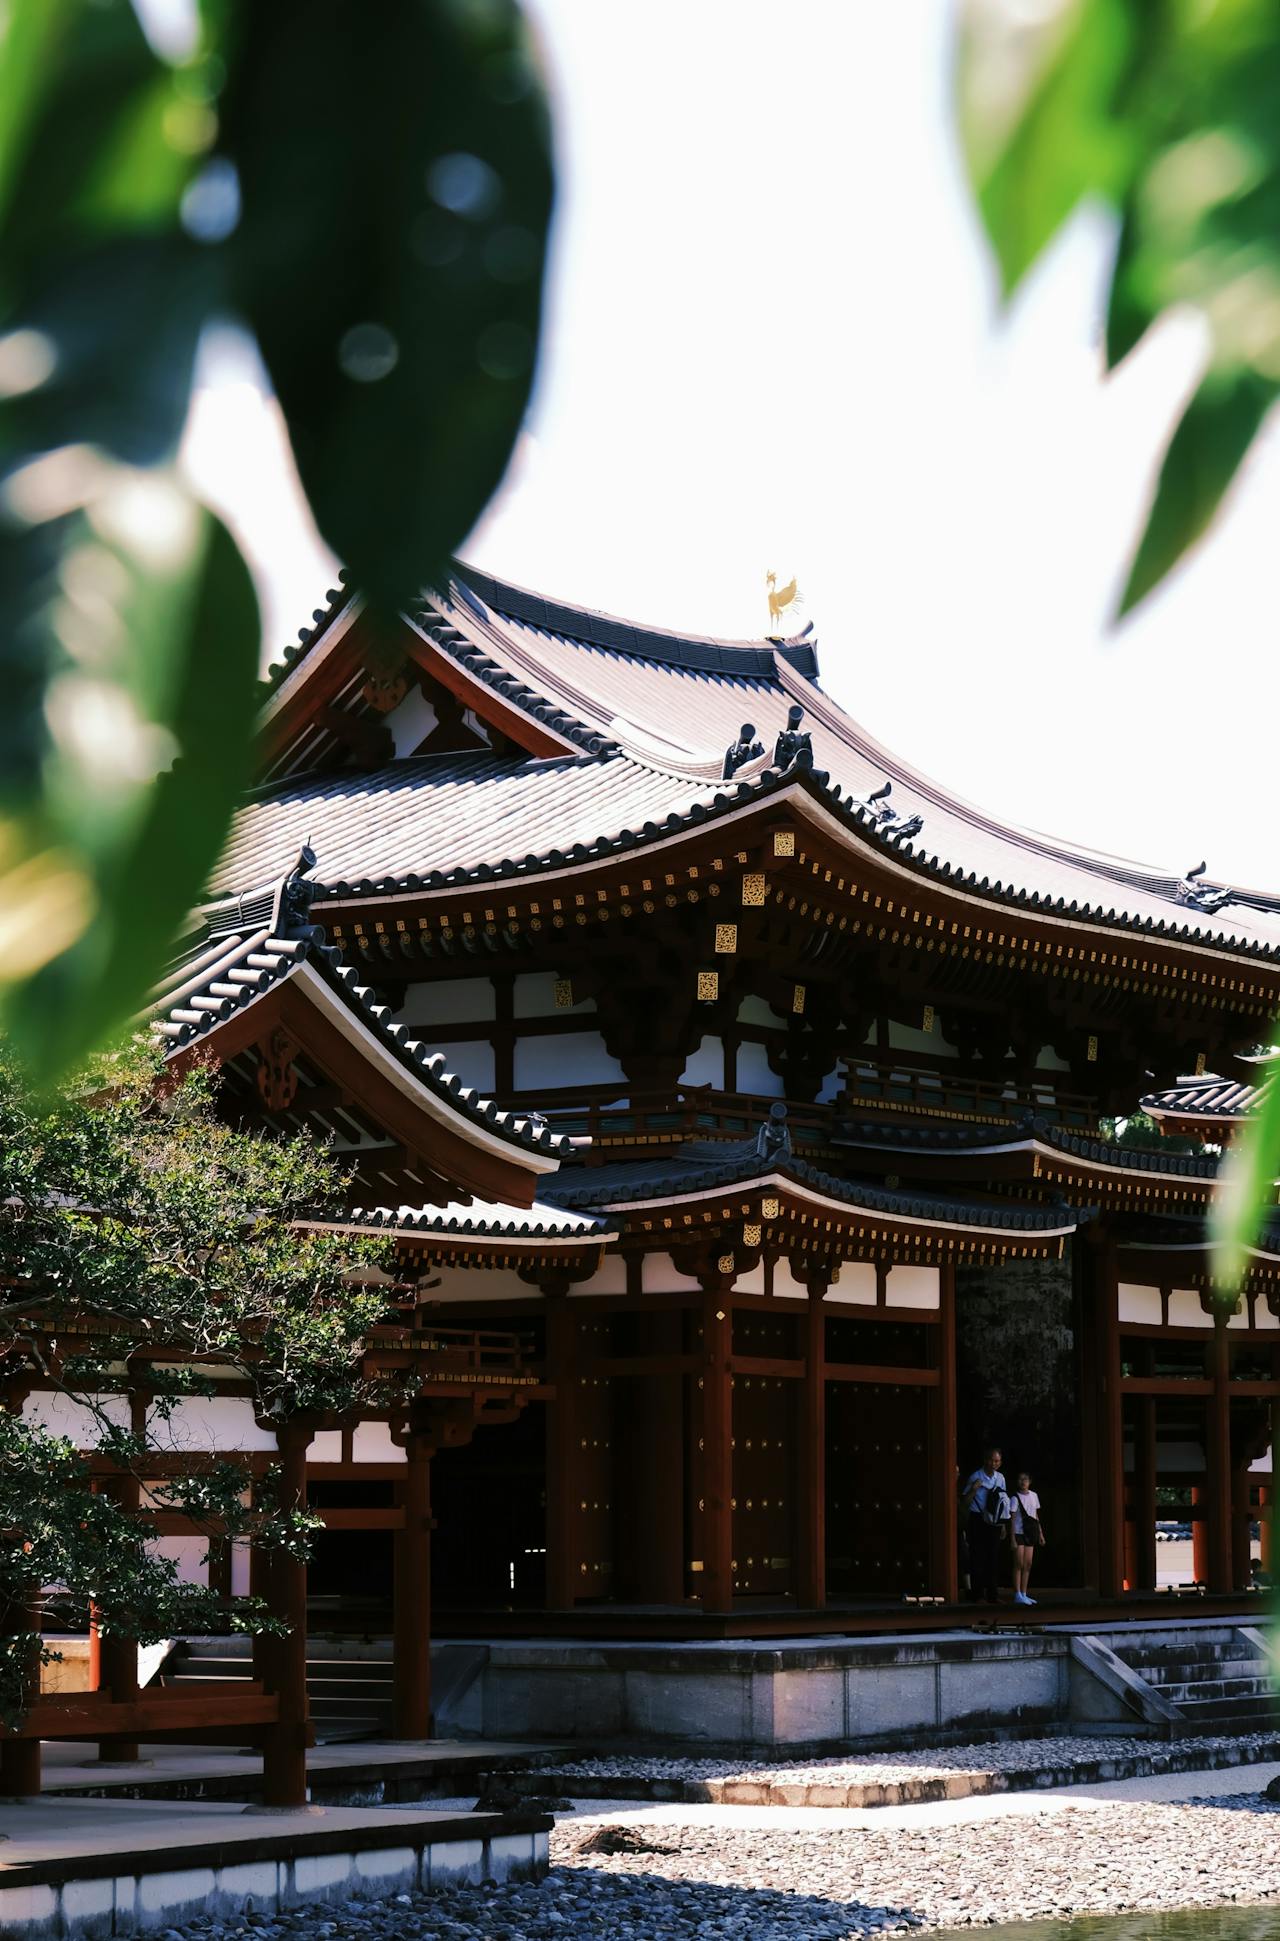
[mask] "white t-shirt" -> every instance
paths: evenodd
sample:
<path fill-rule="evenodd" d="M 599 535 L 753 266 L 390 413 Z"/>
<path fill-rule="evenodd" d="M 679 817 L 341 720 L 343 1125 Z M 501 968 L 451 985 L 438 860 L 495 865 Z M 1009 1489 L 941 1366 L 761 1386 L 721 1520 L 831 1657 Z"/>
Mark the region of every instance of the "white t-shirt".
<path fill-rule="evenodd" d="M 1021 1538 L 1023 1531 L 1023 1516 L 1038 1518 L 1040 1510 L 1040 1500 L 1036 1491 L 1028 1489 L 1014 1494 L 1011 1499 L 1011 1505 L 1014 1522 L 1014 1536 Z"/>
<path fill-rule="evenodd" d="M 1003 1504 L 1000 1521 L 1007 1520 L 1010 1513 L 1006 1492 L 1007 1486 L 1003 1473 L 978 1470 L 973 1473 L 966 1483 L 965 1490 L 966 1496 L 972 1486 L 976 1485 L 969 1499 L 969 1507 L 972 1513 L 984 1514 L 988 1496 L 994 1490 L 998 1489 L 1003 1497 Z"/>

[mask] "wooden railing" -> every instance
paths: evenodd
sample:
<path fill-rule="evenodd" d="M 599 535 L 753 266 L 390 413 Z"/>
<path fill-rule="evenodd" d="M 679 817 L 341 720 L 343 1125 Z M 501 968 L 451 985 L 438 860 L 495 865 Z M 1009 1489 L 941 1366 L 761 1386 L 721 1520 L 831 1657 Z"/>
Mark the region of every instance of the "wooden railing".
<path fill-rule="evenodd" d="M 517 1387 L 538 1379 L 532 1365 L 532 1344 L 528 1336 L 506 1331 L 461 1329 L 431 1326 L 402 1326 L 391 1323 L 374 1327 L 368 1332 L 368 1358 L 374 1365 L 411 1362 L 422 1378 L 490 1384 L 509 1382 Z"/>
<path fill-rule="evenodd" d="M 895 1063 L 861 1059 L 847 1071 L 840 1099 L 824 1105 L 788 1104 L 788 1124 L 797 1147 L 829 1143 L 843 1120 L 893 1109 L 927 1117 L 972 1118 L 1000 1122 L 1030 1109 L 1063 1126 L 1092 1132 L 1098 1124 L 1097 1102 L 1084 1095 L 1064 1092 L 1046 1082 L 1027 1085 L 915 1069 Z M 732 1139 L 751 1135 L 767 1118 L 776 1099 L 768 1095 L 726 1092 L 710 1086 L 678 1086 L 667 1092 L 628 1091 L 625 1086 L 596 1085 L 545 1089 L 536 1094 L 509 1094 L 498 1102 L 506 1109 L 540 1112 L 559 1132 L 591 1139 L 586 1162 L 600 1161 L 609 1147 L 672 1143 L 695 1137 Z"/>

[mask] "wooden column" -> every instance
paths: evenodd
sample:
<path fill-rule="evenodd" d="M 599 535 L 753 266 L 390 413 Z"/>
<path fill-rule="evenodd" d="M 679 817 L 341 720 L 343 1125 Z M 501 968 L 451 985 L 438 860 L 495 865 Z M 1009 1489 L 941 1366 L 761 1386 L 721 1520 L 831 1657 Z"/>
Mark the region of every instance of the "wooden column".
<path fill-rule="evenodd" d="M 799 1607 L 818 1611 L 826 1605 L 826 1315 L 824 1304 L 828 1283 L 825 1275 L 813 1275 L 808 1282 L 808 1302 L 805 1317 L 805 1370 L 800 1413 L 798 1559 L 796 1583 Z"/>
<path fill-rule="evenodd" d="M 1225 1313 L 1216 1306 L 1213 1315 L 1214 1330 L 1209 1357 L 1213 1389 L 1208 1405 L 1206 1445 L 1209 1523 L 1208 1589 L 1215 1593 L 1227 1593 L 1232 1587 L 1232 1473 L 1230 1435 L 1229 1343 Z"/>
<path fill-rule="evenodd" d="M 277 1550 L 270 1560 L 270 1597 L 273 1614 L 289 1627 L 286 1635 L 273 1640 L 269 1655 L 270 1683 L 279 1704 L 278 1723 L 269 1730 L 264 1749 L 263 1784 L 264 1803 L 271 1808 L 302 1808 L 307 1798 L 306 1754 L 310 1735 L 307 1686 L 307 1563 Z M 285 1509 L 306 1508 L 306 1453 L 313 1432 L 312 1425 L 298 1421 L 277 1428 L 281 1504 Z"/>
<path fill-rule="evenodd" d="M 1125 1481 L 1123 1459 L 1123 1404 L 1118 1307 L 1118 1277 L 1114 1244 L 1105 1239 L 1094 1257 L 1094 1315 L 1099 1403 L 1099 1588 L 1104 1597 L 1120 1597 L 1124 1583 L 1124 1537 Z"/>
<path fill-rule="evenodd" d="M 579 1472 L 576 1420 L 577 1380 L 577 1317 L 568 1303 L 568 1279 L 562 1277 L 539 1282 L 546 1300 L 546 1382 L 555 1389 L 554 1398 L 546 1404 L 546 1606 L 552 1610 L 572 1609 L 577 1599 L 580 1578 L 578 1530 Z"/>
<path fill-rule="evenodd" d="M 956 1292 L 954 1263 L 943 1264 L 939 1269 L 940 1308 L 936 1339 L 936 1358 L 940 1381 L 929 1397 L 934 1494 L 930 1523 L 932 1549 L 931 1574 L 933 1592 L 952 1604 L 959 1601 L 956 1350 Z"/>
<path fill-rule="evenodd" d="M 701 1574 L 702 1605 L 705 1612 L 727 1613 L 732 1607 L 734 1585 L 732 1507 L 732 1392 L 730 1368 L 732 1321 L 729 1293 L 733 1274 L 715 1274 L 704 1291 L 702 1310 L 703 1335 L 700 1384 L 700 1521 L 703 1570 Z"/>
<path fill-rule="evenodd" d="M 99 1641 L 99 1687 L 108 1689 L 114 1701 L 124 1703 L 136 1702 L 139 1692 L 138 1669 L 138 1647 L 135 1639 L 115 1635 L 109 1630 Z M 117 1737 L 105 1737 L 98 1742 L 98 1758 L 101 1763 L 114 1764 L 134 1763 L 140 1758 L 140 1746 L 137 1740 Z M 135 1476 L 127 1475 L 113 1479 L 103 1486 L 126 1513 L 137 1514 L 140 1502 L 140 1484 Z"/>
<path fill-rule="evenodd" d="M 404 1522 L 394 1535 L 393 1628 L 393 1737 L 399 1740 L 425 1740 L 431 1736 L 430 1595 L 431 1539 L 430 1465 L 434 1450 L 426 1435 L 410 1432 L 404 1439 L 406 1462 L 399 1490 Z"/>

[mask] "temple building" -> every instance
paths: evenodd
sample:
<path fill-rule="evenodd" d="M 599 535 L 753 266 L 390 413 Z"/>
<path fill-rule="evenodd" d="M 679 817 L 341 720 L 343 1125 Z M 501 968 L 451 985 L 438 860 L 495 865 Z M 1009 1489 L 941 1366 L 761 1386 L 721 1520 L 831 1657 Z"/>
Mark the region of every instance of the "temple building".
<path fill-rule="evenodd" d="M 1268 1036 L 1280 999 L 1280 901 L 1204 877 L 1169 874 L 999 823 L 883 749 L 822 691 L 813 635 L 744 642 L 677 635 L 551 601 L 462 567 L 390 633 L 342 586 L 268 682 L 259 775 L 155 1005 L 153 1023 L 175 1068 L 211 1059 L 237 1121 L 322 1139 L 350 1172 L 348 1227 L 392 1242 L 394 1313 L 369 1351 L 419 1368 L 424 1399 L 414 1418 L 328 1425 L 297 1451 L 298 1477 L 325 1526 L 285 1601 L 315 1629 L 395 1638 L 397 1732 L 428 1729 L 427 1636 L 767 1637 L 951 1622 L 963 1590 L 957 1483 L 990 1439 L 1033 1475 L 1053 1524 L 1037 1587 L 1048 1617 L 1172 1609 L 1179 1593 L 1158 1586 L 1157 1522 L 1183 1518 L 1195 1531 L 1194 1596 L 1244 1610 L 1270 1564 L 1258 1538 L 1280 1390 L 1280 1232 L 1262 1237 L 1240 1298 L 1215 1285 L 1204 1225 L 1226 1122 L 1248 1089 L 1208 1076 Z M 1141 1103 L 1163 1133 L 1146 1148 L 1114 1132 Z M 207 1566 L 245 1589 L 254 1562 L 231 1553 Z M 215 1436 L 249 1449 L 229 1396 Z"/>

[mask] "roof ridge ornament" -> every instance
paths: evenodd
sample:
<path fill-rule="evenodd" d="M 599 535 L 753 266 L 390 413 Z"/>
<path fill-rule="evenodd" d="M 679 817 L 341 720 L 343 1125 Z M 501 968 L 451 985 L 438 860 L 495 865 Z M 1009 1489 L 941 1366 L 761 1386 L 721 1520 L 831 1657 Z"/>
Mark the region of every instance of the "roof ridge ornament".
<path fill-rule="evenodd" d="M 786 1102 L 777 1099 L 770 1107 L 768 1117 L 760 1126 L 754 1138 L 746 1141 L 759 1158 L 767 1162 L 775 1162 L 792 1156 L 793 1147 Z"/>
<path fill-rule="evenodd" d="M 896 842 L 913 838 L 923 830 L 924 818 L 920 813 L 906 814 L 889 806 L 888 798 L 892 789 L 892 780 L 886 780 L 880 787 L 862 798 L 855 798 L 853 805 L 871 819 L 877 834 Z"/>
<path fill-rule="evenodd" d="M 803 596 L 799 590 L 795 575 L 781 590 L 777 586 L 777 575 L 772 569 L 766 573 L 767 594 L 769 614 L 769 637 L 772 638 L 780 627 L 784 613 L 803 604 Z"/>
<path fill-rule="evenodd" d="M 797 702 L 788 708 L 786 725 L 777 735 L 771 766 L 778 771 L 785 771 L 792 768 L 813 770 L 814 764 L 811 734 L 801 726 L 806 710 Z"/>
<path fill-rule="evenodd" d="M 277 890 L 272 922 L 273 935 L 286 940 L 310 940 L 322 934 L 310 921 L 310 909 L 320 887 L 308 874 L 316 867 L 317 856 L 309 841 L 305 840 L 292 867 L 281 880 Z"/>
<path fill-rule="evenodd" d="M 1184 905 L 1206 914 L 1214 914 L 1236 899 L 1234 892 L 1230 887 L 1214 889 L 1200 881 L 1207 869 L 1207 860 L 1202 860 L 1198 865 L 1187 871 L 1185 877 L 1175 888 L 1175 900 Z"/>
<path fill-rule="evenodd" d="M 741 726 L 737 741 L 729 746 L 725 753 L 721 780 L 729 780 L 746 764 L 763 756 L 764 752 L 763 744 L 759 741 L 754 724 L 745 723 Z"/>

